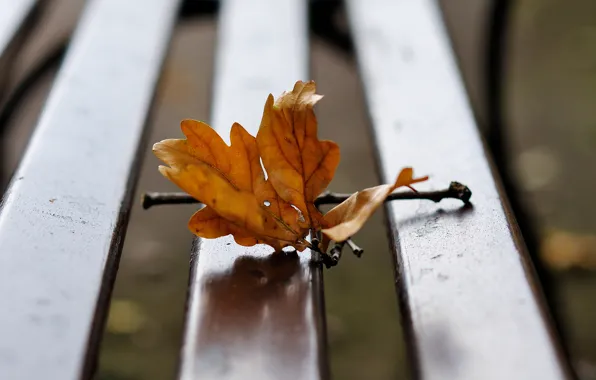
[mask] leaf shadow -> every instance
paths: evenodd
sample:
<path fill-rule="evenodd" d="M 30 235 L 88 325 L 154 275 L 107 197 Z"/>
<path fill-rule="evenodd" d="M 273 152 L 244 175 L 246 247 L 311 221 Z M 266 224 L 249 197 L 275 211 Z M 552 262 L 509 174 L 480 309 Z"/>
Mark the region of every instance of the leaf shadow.
<path fill-rule="evenodd" d="M 470 202 L 458 208 L 446 210 L 442 208 L 436 209 L 429 212 L 419 213 L 410 217 L 397 220 L 391 217 L 391 212 L 387 213 L 389 220 L 391 220 L 398 231 L 401 227 L 416 225 L 423 223 L 427 223 L 430 219 L 435 221 L 442 217 L 445 218 L 450 218 L 461 219 L 469 216 L 473 214 L 475 210 L 474 205 Z"/>
<path fill-rule="evenodd" d="M 266 257 L 242 256 L 235 260 L 230 270 L 209 276 L 202 282 L 203 292 L 200 308 L 196 361 L 198 374 L 208 378 L 231 377 L 245 373 L 248 365 L 255 374 L 260 374 L 266 378 L 278 376 L 293 378 L 302 376 L 305 369 L 297 358 L 305 357 L 310 343 L 308 331 L 309 316 L 307 304 L 310 300 L 308 275 L 302 266 L 297 251 L 274 253 Z"/>

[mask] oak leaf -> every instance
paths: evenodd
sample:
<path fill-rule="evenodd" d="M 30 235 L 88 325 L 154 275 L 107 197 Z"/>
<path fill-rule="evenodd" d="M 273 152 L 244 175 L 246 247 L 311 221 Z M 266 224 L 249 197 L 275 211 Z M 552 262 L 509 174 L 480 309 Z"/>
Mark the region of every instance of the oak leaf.
<path fill-rule="evenodd" d="M 183 120 L 180 127 L 187 139 L 168 139 L 155 144 L 153 149 L 155 154 L 168 165 L 159 167 L 161 173 L 206 206 L 193 215 L 189 222 L 189 229 L 199 237 L 214 238 L 231 234 L 239 245 L 249 246 L 259 243 L 269 244 L 277 250 L 290 245 L 301 251 L 310 244 L 304 239 L 313 226 L 319 228 L 323 217 L 312 202 L 326 187 L 332 179 L 339 160 L 339 148 L 334 142 L 318 140 L 316 120 L 312 107 L 321 97 L 315 94 L 315 82 L 298 82 L 292 92 L 283 94 L 274 105 L 272 95 L 267 100 L 258 139 L 252 136 L 239 124 L 235 123 L 230 132 L 230 146 L 207 124 L 193 120 Z M 266 180 L 261 165 L 261 158 L 269 176 Z"/>
<path fill-rule="evenodd" d="M 269 95 L 265 107 L 261 124 L 257 136 L 258 148 L 273 187 L 283 200 L 296 206 L 304 215 L 307 223 L 313 228 L 320 229 L 322 221 L 322 215 L 313 202 L 331 182 L 340 159 L 340 151 L 338 145 L 331 141 L 319 141 L 317 135 L 317 123 L 313 108 L 314 104 L 323 97 L 316 94 L 315 82 L 306 83 L 298 81 L 291 92 L 285 92 L 274 102 L 273 96 Z"/>
<path fill-rule="evenodd" d="M 302 251 L 307 244 L 303 239 L 308 232 L 308 225 L 299 222 L 299 213 L 289 204 L 278 197 L 270 182 L 265 179 L 261 166 L 255 138 L 237 123 L 233 125 L 230 133 L 231 145 L 227 145 L 209 125 L 195 120 L 184 120 L 181 124 L 182 131 L 187 138 L 164 140 L 154 145 L 154 153 L 170 167 L 160 166 L 160 172 L 188 193 L 206 205 L 190 218 L 189 227 L 192 232 L 201 237 L 213 238 L 232 234 L 238 244 L 249 246 L 259 243 L 266 243 L 277 249 L 291 245 Z"/>
<path fill-rule="evenodd" d="M 324 216 L 313 203 L 332 180 L 340 158 L 339 147 L 333 141 L 320 141 L 317 136 L 317 121 L 312 107 L 323 97 L 316 94 L 316 83 L 298 81 L 292 90 L 275 99 L 271 95 L 267 98 L 260 127 L 255 139 L 237 122 L 230 129 L 230 146 L 207 124 L 196 120 L 183 120 L 180 126 L 186 139 L 169 139 L 156 143 L 153 148 L 155 155 L 168 165 L 158 167 L 161 173 L 206 206 L 194 214 L 189 221 L 189 229 L 199 237 L 210 238 L 232 235 L 237 243 L 244 246 L 251 246 L 260 243 L 268 244 L 277 250 L 290 245 L 300 251 L 312 245 L 306 240 L 308 233 L 322 231 L 326 237 L 324 242 L 325 247 L 329 240 L 342 241 L 356 233 L 390 193 L 397 188 L 422 181 L 427 178 L 413 178 L 412 169 L 406 168 L 401 172 L 395 184 L 379 186 L 357 192 Z"/>

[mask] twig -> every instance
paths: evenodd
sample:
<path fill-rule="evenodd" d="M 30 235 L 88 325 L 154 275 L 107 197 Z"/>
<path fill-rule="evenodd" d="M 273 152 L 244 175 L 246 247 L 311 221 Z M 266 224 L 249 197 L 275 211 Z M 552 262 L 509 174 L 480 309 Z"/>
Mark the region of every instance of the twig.
<path fill-rule="evenodd" d="M 312 230 L 311 231 L 311 237 L 312 235 L 311 242 L 311 249 L 317 251 L 321 252 L 320 251 L 319 247 L 320 241 L 319 237 L 316 231 Z"/>
<path fill-rule="evenodd" d="M 356 255 L 359 259 L 364 251 L 351 240 L 349 237 L 346 241 L 340 242 L 336 242 L 328 254 L 321 252 L 317 244 L 316 251 L 322 255 L 322 262 L 329 268 L 337 265 L 342 255 L 343 247 L 347 244 L 355 255 Z M 313 246 L 314 249 L 314 243 Z"/>
<path fill-rule="evenodd" d="M 335 244 L 330 251 L 330 256 L 332 265 L 330 266 L 334 266 L 338 264 L 340 259 L 341 259 L 342 253 L 343 248 L 346 242 L 344 241 L 345 242 L 341 242 L 335 243 Z"/>
<path fill-rule="evenodd" d="M 336 260 L 329 254 L 320 250 L 320 243 L 322 240 L 322 235 L 321 231 L 311 230 L 311 237 L 310 248 L 316 255 L 314 261 L 319 264 L 322 263 L 328 268 L 332 267 L 337 265 L 338 260 Z"/>
<path fill-rule="evenodd" d="M 444 199 L 458 199 L 467 204 L 469 201 L 472 194 L 471 190 L 465 185 L 455 181 L 450 183 L 450 186 L 446 189 L 435 191 L 427 191 L 423 192 L 419 191 L 405 192 L 400 192 L 391 194 L 386 198 L 385 202 L 388 202 L 396 200 L 403 200 L 424 199 L 439 202 Z M 328 204 L 338 204 L 344 201 L 353 194 L 349 194 L 326 192 L 319 196 L 315 201 L 316 206 Z"/>
<path fill-rule="evenodd" d="M 360 258 L 364 252 L 364 250 L 354 243 L 352 239 L 350 238 L 349 237 L 346 241 L 346 242 L 351 250 L 352 250 L 353 254 Z"/>
<path fill-rule="evenodd" d="M 446 189 L 437 191 L 415 192 L 400 192 L 389 195 L 385 201 L 423 199 L 439 202 L 444 199 L 458 199 L 467 204 L 472 194 L 471 190 L 466 186 L 457 182 L 451 182 L 450 186 Z M 147 209 L 153 206 L 171 204 L 187 204 L 202 203 L 185 193 L 173 192 L 169 193 L 161 192 L 149 192 L 142 195 L 142 208 Z M 317 198 L 314 203 L 317 207 L 321 205 L 330 204 L 338 204 L 349 198 L 352 194 L 335 193 L 327 192 Z"/>
<path fill-rule="evenodd" d="M 161 205 L 174 204 L 191 204 L 202 203 L 186 193 L 180 192 L 147 192 L 142 195 L 141 201 L 143 209 L 148 209 L 153 206 Z"/>

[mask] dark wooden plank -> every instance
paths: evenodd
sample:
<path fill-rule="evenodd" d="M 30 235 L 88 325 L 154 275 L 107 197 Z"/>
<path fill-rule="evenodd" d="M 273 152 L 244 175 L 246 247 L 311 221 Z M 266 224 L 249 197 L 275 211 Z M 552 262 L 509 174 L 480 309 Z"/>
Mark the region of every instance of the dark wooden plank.
<path fill-rule="evenodd" d="M 239 247 L 230 236 L 219 239 L 196 241 L 192 251 L 190 290 L 188 304 L 188 312 L 180 372 L 180 379 L 320 379 L 327 378 L 323 295 L 321 268 L 309 265 L 311 253 L 271 255 L 272 249 L 265 246 Z M 212 124 L 227 141 L 232 123 L 238 120 L 252 135 L 257 132 L 266 98 L 269 93 L 279 95 L 283 90 L 290 89 L 297 79 L 307 79 L 308 52 L 307 37 L 306 2 L 301 0 L 263 0 L 257 1 L 229 0 L 223 3 L 220 15 L 218 46 L 215 71 Z"/>
<path fill-rule="evenodd" d="M 22 0 L 18 1 L 10 0 L 0 0 L 0 26 L 0 52 L 4 51 L 7 46 L 11 43 L 15 36 L 21 28 L 27 17 L 33 10 L 38 0 Z"/>
<path fill-rule="evenodd" d="M 77 29 L 70 49 L 24 157 L 13 179 L 0 211 L 0 291 L 2 302 L 0 313 L 0 379 L 49 379 L 63 380 L 89 378 L 93 368 L 95 353 L 127 223 L 145 122 L 175 19 L 179 0 L 94 0 L 89 3 Z"/>
<path fill-rule="evenodd" d="M 444 201 L 437 205 L 426 201 L 393 202 L 387 208 L 398 267 L 398 279 L 401 295 L 403 318 L 417 375 L 424 379 L 559 379 L 567 377 L 567 367 L 561 356 L 524 245 L 486 156 L 455 62 L 437 4 L 432 0 L 348 0 L 348 7 L 367 101 L 370 111 L 383 181 L 391 182 L 402 166 L 412 165 L 418 173 L 431 175 L 431 180 L 419 189 L 441 188 L 454 179 L 469 185 L 473 192 L 471 208 L 463 208 L 458 201 Z"/>
<path fill-rule="evenodd" d="M 7 68 L 8 62 L 14 53 L 20 38 L 25 34 L 25 29 L 28 25 L 29 16 L 31 15 L 37 3 L 37 0 L 0 0 L 0 85 L 3 79 L 4 71 Z"/>

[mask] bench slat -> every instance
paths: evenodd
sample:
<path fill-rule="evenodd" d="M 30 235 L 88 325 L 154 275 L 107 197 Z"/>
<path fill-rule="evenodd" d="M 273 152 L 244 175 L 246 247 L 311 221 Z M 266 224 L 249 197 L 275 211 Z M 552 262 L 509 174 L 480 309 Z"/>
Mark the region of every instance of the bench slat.
<path fill-rule="evenodd" d="M 0 313 L 0 379 L 39 379 L 66 380 L 90 377 L 95 363 L 95 354 L 127 224 L 139 158 L 139 149 L 147 116 L 176 15 L 179 0 L 93 0 L 88 4 L 34 134 L 6 195 L 0 215 L 0 291 L 2 302 Z"/>
<path fill-rule="evenodd" d="M 242 378 L 267 379 L 327 379 L 322 276 L 320 267 L 309 266 L 310 254 L 307 250 L 297 255 L 271 254 L 273 249 L 263 246 L 239 247 L 230 236 L 219 239 L 196 241 L 192 251 L 190 288 L 186 327 L 180 372 L 180 379 L 238 379 Z M 220 11 L 218 44 L 216 56 L 212 126 L 229 142 L 229 130 L 234 121 L 239 121 L 253 136 L 257 132 L 266 98 L 270 92 L 277 96 L 284 90 L 291 88 L 297 79 L 307 79 L 308 53 L 306 8 L 307 3 L 301 0 L 226 0 Z"/>
<path fill-rule="evenodd" d="M 473 208 L 463 210 L 459 201 L 444 201 L 437 205 L 427 201 L 392 202 L 387 208 L 396 258 L 403 316 L 416 373 L 424 379 L 565 379 L 567 369 L 555 340 L 523 242 L 489 165 L 441 18 L 439 7 L 434 0 L 348 0 L 348 8 L 368 105 L 370 110 L 383 180 L 392 182 L 401 166 L 412 165 L 420 175 L 431 174 L 431 180 L 418 188 L 427 189 L 447 186 L 450 180 L 458 180 L 471 187 Z"/>
<path fill-rule="evenodd" d="M 37 0 L 0 0 L 0 75 L 4 75 L 3 71 L 6 64 L 5 59 L 12 53 L 11 49 L 18 38 L 25 30 L 26 20 L 35 8 Z"/>

